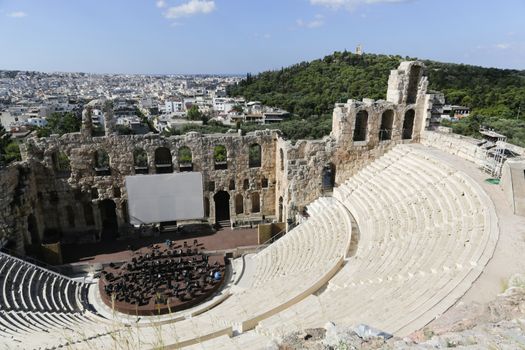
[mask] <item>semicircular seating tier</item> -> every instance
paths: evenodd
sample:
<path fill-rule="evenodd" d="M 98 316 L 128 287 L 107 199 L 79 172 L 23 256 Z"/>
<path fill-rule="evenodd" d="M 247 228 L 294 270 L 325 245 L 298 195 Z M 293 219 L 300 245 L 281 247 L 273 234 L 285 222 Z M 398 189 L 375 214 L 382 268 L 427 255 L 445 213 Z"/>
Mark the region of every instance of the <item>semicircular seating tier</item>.
<path fill-rule="evenodd" d="M 243 332 L 254 328 L 262 320 L 287 308 L 303 299 L 326 284 L 329 280 L 341 267 L 350 239 L 352 223 L 350 214 L 340 202 L 333 198 L 320 198 L 309 206 L 310 218 L 292 230 L 276 242 L 248 259 L 250 264 L 254 266 L 254 273 L 250 278 L 251 284 L 245 288 L 237 287 L 226 300 L 214 308 L 198 316 L 171 324 L 161 326 L 142 327 L 131 334 L 123 327 L 100 327 L 96 332 L 83 330 L 74 327 L 79 333 L 76 337 L 68 336 L 76 341 L 62 339 L 40 339 L 46 335 L 36 331 L 33 338 L 42 340 L 35 341 L 34 347 L 45 346 L 51 347 L 55 344 L 74 346 L 78 341 L 87 339 L 91 346 L 109 346 L 121 336 L 126 336 L 128 340 L 140 341 L 146 346 L 158 346 L 155 342 L 160 336 L 166 344 L 181 346 L 196 343 L 206 339 L 230 335 L 236 330 Z"/>
<path fill-rule="evenodd" d="M 400 145 L 363 169 L 334 191 L 333 197 L 318 199 L 308 206 L 309 218 L 277 241 L 255 255 L 246 258 L 248 267 L 238 285 L 232 287 L 228 299 L 203 313 L 171 322 L 149 323 L 128 327 L 121 324 L 91 326 L 86 320 L 70 325 L 67 337 L 53 330 L 53 337 L 43 331 L 34 330 L 25 348 L 53 348 L 60 345 L 72 348 L 112 348 L 115 343 L 135 343 L 146 349 L 158 347 L 175 348 L 185 346 L 207 349 L 234 348 L 249 344 L 251 348 L 263 348 L 270 339 L 280 337 L 294 330 L 323 326 L 328 321 L 352 325 L 362 323 L 402 336 L 420 328 L 454 304 L 470 287 L 492 255 L 498 238 L 497 220 L 491 200 L 469 177 L 430 155 L 421 145 Z M 44 283 L 44 290 L 51 288 L 52 279 Z M 38 300 L 33 291 L 26 297 Z M 353 237 L 356 224 L 358 228 L 358 237 Z M 344 259 L 348 251 L 353 255 Z M 2 277 L 2 287 L 7 279 Z"/>
<path fill-rule="evenodd" d="M 328 321 L 353 325 L 363 323 L 403 337 L 423 327 L 450 307 L 468 290 L 492 256 L 498 239 L 497 217 L 491 200 L 481 188 L 469 177 L 433 157 L 421 145 L 400 145 L 363 169 L 335 190 L 334 194 L 352 213 L 359 228 L 359 243 L 355 254 L 331 280 L 325 291 L 307 298 L 288 309 L 261 322 L 256 329 L 258 333 L 273 337 L 280 337 L 295 329 L 321 327 Z"/>
<path fill-rule="evenodd" d="M 53 339 L 55 334 L 64 334 L 76 326 L 96 331 L 99 320 L 95 315 L 87 311 L 88 306 L 83 301 L 87 299 L 87 284 L 78 282 L 46 269 L 4 253 L 0 253 L 0 342 L 13 343 L 9 348 L 27 348 L 27 344 L 35 334 L 47 335 L 47 337 Z"/>

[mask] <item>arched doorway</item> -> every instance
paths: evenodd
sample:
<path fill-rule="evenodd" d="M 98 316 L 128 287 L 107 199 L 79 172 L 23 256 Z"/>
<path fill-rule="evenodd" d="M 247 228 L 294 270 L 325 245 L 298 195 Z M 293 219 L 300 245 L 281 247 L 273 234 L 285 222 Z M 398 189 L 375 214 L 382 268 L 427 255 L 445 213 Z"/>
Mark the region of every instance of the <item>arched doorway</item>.
<path fill-rule="evenodd" d="M 118 237 L 118 224 L 116 211 L 116 207 L 115 203 L 111 200 L 103 200 L 99 205 L 102 228 L 101 240 L 105 241 L 109 241 L 114 240 Z"/>
<path fill-rule="evenodd" d="M 28 230 L 30 234 L 31 240 L 31 244 L 35 245 L 40 243 L 41 241 L 39 235 L 37 222 L 35 216 L 32 214 L 30 214 L 27 219 Z"/>
<path fill-rule="evenodd" d="M 219 191 L 214 195 L 215 209 L 215 216 L 216 222 L 227 220 L 230 220 L 230 195 L 225 191 Z"/>

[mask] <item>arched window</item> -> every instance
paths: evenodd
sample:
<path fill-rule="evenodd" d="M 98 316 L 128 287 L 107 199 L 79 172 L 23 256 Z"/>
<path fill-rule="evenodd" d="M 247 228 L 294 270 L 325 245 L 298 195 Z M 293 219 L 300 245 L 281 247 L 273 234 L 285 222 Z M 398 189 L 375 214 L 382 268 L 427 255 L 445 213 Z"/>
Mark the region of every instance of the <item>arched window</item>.
<path fill-rule="evenodd" d="M 353 140 L 354 141 L 366 141 L 367 139 L 368 127 L 368 113 L 365 111 L 359 111 L 356 116 L 354 129 Z"/>
<path fill-rule="evenodd" d="M 214 147 L 214 152 L 213 157 L 214 155 L 214 160 L 215 170 L 218 170 L 227 169 L 227 151 L 225 146 L 223 145 L 218 145 Z"/>
<path fill-rule="evenodd" d="M 179 170 L 180 172 L 189 171 L 193 171 L 192 157 L 192 153 L 189 147 L 184 146 L 179 148 L 178 153 Z"/>
<path fill-rule="evenodd" d="M 382 141 L 387 140 L 391 140 L 392 136 L 392 131 L 394 116 L 394 111 L 392 110 L 386 110 L 382 115 L 380 128 L 379 133 L 379 140 Z"/>
<path fill-rule="evenodd" d="M 63 152 L 55 152 L 52 156 L 54 171 L 55 169 L 55 174 L 59 177 L 69 177 L 71 173 L 70 161 L 67 155 Z"/>
<path fill-rule="evenodd" d="M 235 190 L 236 186 L 235 185 L 235 181 L 234 179 L 230 179 L 229 184 L 229 190 Z"/>
<path fill-rule="evenodd" d="M 412 137 L 414 124 L 415 116 L 415 112 L 412 108 L 405 113 L 405 115 L 403 123 L 402 138 L 405 139 L 411 139 Z"/>
<path fill-rule="evenodd" d="M 165 147 L 160 147 L 155 150 L 155 161 L 156 173 L 158 174 L 169 173 L 173 173 L 172 158 L 171 153 L 169 149 Z"/>
<path fill-rule="evenodd" d="M 282 149 L 280 149 L 280 167 L 281 171 L 284 171 L 284 153 Z"/>
<path fill-rule="evenodd" d="M 97 150 L 94 155 L 94 157 L 95 171 L 97 176 L 106 176 L 111 175 L 110 166 L 110 160 L 108 154 L 105 150 Z"/>
<path fill-rule="evenodd" d="M 260 167 L 261 165 L 261 146 L 258 144 L 251 144 L 249 148 L 249 166 L 250 168 L 255 167 Z"/>
<path fill-rule="evenodd" d="M 252 208 L 251 212 L 254 213 L 259 213 L 260 211 L 260 197 L 258 192 L 253 192 L 251 195 L 251 204 Z"/>
<path fill-rule="evenodd" d="M 235 197 L 235 211 L 236 215 L 241 214 L 244 212 L 243 202 L 243 198 L 242 194 L 237 194 Z"/>
<path fill-rule="evenodd" d="M 148 158 L 147 154 L 145 150 L 141 148 L 135 148 L 133 155 L 134 159 L 134 164 L 135 174 L 147 174 L 149 173 L 148 162 Z"/>
<path fill-rule="evenodd" d="M 244 179 L 243 184 L 243 190 L 248 190 L 249 188 L 249 179 Z"/>
<path fill-rule="evenodd" d="M 261 187 L 264 188 L 268 188 L 268 179 L 263 177 L 261 180 Z"/>
<path fill-rule="evenodd" d="M 419 83 L 419 79 L 421 74 L 422 67 L 418 65 L 413 65 L 410 69 L 409 77 L 409 81 L 407 89 L 407 96 L 406 103 L 408 104 L 412 104 L 416 102 Z"/>

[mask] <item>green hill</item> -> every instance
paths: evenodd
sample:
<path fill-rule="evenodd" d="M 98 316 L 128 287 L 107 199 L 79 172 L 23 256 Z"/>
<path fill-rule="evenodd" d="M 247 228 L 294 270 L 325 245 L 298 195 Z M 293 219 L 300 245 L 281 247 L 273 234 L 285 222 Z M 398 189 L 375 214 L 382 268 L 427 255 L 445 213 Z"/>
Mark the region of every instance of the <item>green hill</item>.
<path fill-rule="evenodd" d="M 401 61 L 416 59 L 407 57 L 367 54 L 361 56 L 346 52 L 336 52 L 331 55 L 309 62 L 303 62 L 280 70 L 263 72 L 255 76 L 249 75 L 237 85 L 229 87 L 228 93 L 232 96 L 243 96 L 249 100 L 257 100 L 267 105 L 281 107 L 291 112 L 295 118 L 278 126 L 289 138 L 317 138 L 329 133 L 331 115 L 334 103 L 343 102 L 350 98 L 359 99 L 365 98 L 382 99 L 386 97 L 387 82 L 390 70 L 397 68 Z M 525 147 L 525 71 L 477 67 L 469 65 L 444 63 L 426 60 L 421 60 L 426 64 L 430 90 L 445 92 L 447 103 L 465 105 L 472 109 L 472 117 L 463 120 L 452 125 L 455 132 L 476 137 L 480 123 L 496 129 L 509 137 L 509 141 Z M 246 126 L 242 128 L 249 130 L 255 128 Z"/>

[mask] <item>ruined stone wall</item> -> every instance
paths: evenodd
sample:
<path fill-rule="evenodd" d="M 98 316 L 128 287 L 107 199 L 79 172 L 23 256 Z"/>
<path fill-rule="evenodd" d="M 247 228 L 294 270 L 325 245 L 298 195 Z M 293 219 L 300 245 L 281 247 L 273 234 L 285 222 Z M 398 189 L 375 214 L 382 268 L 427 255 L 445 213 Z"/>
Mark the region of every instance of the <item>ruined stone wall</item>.
<path fill-rule="evenodd" d="M 243 136 L 235 133 L 204 136 L 198 133 L 189 133 L 185 135 L 167 138 L 152 134 L 140 135 L 97 137 L 87 137 L 79 133 L 43 139 L 32 138 L 27 141 L 27 157 L 41 165 L 41 170 L 35 176 L 43 211 L 47 213 L 46 228 L 71 234 L 75 232 L 95 231 L 100 227 L 101 219 L 98 207 L 100 202 L 111 199 L 116 205 L 120 230 L 125 231 L 128 226 L 126 207 L 127 195 L 125 185 L 125 176 L 135 175 L 134 150 L 138 148 L 146 151 L 148 162 L 148 174 L 156 174 L 155 151 L 161 147 L 169 148 L 174 173 L 182 170 L 178 157 L 178 152 L 181 147 L 187 147 L 191 150 L 193 171 L 202 172 L 205 203 L 209 203 L 209 220 L 214 223 L 215 214 L 214 195 L 221 190 L 230 194 L 230 215 L 235 220 L 253 220 L 274 215 L 275 181 L 275 171 L 274 167 L 276 131 L 259 131 Z M 95 152 L 105 151 L 109 157 L 109 175 L 97 175 L 95 168 Z M 65 176 L 55 169 L 54 158 L 58 152 L 62 152 L 69 157 L 71 172 Z M 225 145 L 227 153 L 226 169 L 215 170 L 214 148 L 218 145 Z M 249 147 L 255 144 L 261 147 L 261 165 L 256 167 L 249 167 Z M 84 205 L 92 205 L 94 222 L 90 226 L 84 217 Z M 243 195 L 243 211 L 237 215 L 235 205 L 235 195 Z M 253 212 L 256 206 L 253 202 L 255 193 L 259 195 L 260 210 Z M 68 209 L 76 214 L 73 220 L 67 216 Z M 60 213 L 56 219 L 52 213 Z M 74 220 L 74 228 L 69 224 Z"/>
<path fill-rule="evenodd" d="M 282 138 L 279 131 L 257 131 L 243 136 L 236 133 L 205 135 L 193 132 L 183 136 L 163 137 L 155 134 L 118 136 L 110 133 L 101 137 L 93 137 L 89 108 L 84 112 L 81 132 L 39 139 L 30 137 L 22 149 L 22 154 L 30 173 L 24 177 L 10 168 L 6 173 L 7 193 L 13 193 L 18 177 L 28 183 L 31 205 L 19 212 L 9 209 L 10 195 L 0 201 L 0 211 L 20 222 L 11 229 L 19 232 L 19 242 L 31 243 L 31 236 L 28 232 L 28 215 L 32 214 L 31 225 L 39 238 L 44 240 L 58 235 L 62 241 L 87 241 L 99 239 L 104 218 L 101 209 L 109 203 L 115 207 L 120 234 L 126 234 L 129 230 L 125 177 L 139 173 L 154 174 L 164 169 L 156 163 L 156 152 L 163 147 L 170 151 L 169 160 L 174 172 L 189 170 L 179 158 L 179 150 L 183 147 L 190 148 L 192 155 L 191 170 L 201 172 L 203 176 L 204 201 L 206 217 L 211 223 L 215 222 L 217 210 L 213 196 L 226 192 L 229 197 L 229 210 L 231 219 L 238 222 L 260 220 L 264 217 L 281 221 L 294 218 L 307 205 L 321 195 L 328 195 L 333 187 L 338 185 L 398 143 L 420 142 L 426 119 L 426 79 L 423 75 L 424 67 L 420 62 L 406 62 L 391 73 L 387 99 L 378 101 L 367 99 L 360 101 L 350 100 L 334 107 L 332 134 L 321 140 L 299 140 L 295 144 Z M 260 166 L 249 167 L 249 148 L 255 144 L 260 145 L 262 154 Z M 222 144 L 227 150 L 226 161 L 217 170 L 213 148 Z M 146 167 L 137 168 L 134 155 L 137 149 L 144 150 L 147 160 Z M 96 153 L 108 155 L 109 165 L 107 169 L 98 167 L 95 160 Z M 61 153 L 71 166 L 65 171 L 57 166 Z M 241 195 L 242 209 L 238 204 Z"/>
<path fill-rule="evenodd" d="M 277 184 L 276 208 L 278 208 L 279 198 L 283 198 L 285 219 L 292 218 L 303 210 L 306 205 L 322 195 L 329 194 L 330 190 L 323 187 L 324 173 L 329 166 L 335 173 L 335 187 L 340 184 L 397 144 L 419 142 L 425 126 L 425 120 L 427 116 L 426 91 L 428 83 L 423 75 L 424 69 L 422 62 L 403 62 L 397 70 L 393 70 L 390 77 L 387 101 L 366 99 L 362 101 L 350 100 L 345 103 L 336 104 L 333 113 L 331 135 L 321 140 L 307 141 L 303 140 L 293 144 L 280 139 L 277 143 L 277 148 L 283 150 L 284 160 L 284 171 L 280 171 L 280 166 L 276 166 Z"/>
<path fill-rule="evenodd" d="M 24 162 L 19 162 L 5 168 L 0 168 L 0 245 L 20 253 L 24 252 L 24 246 L 31 243 L 31 236 L 29 232 L 28 221 L 29 215 L 33 214 L 36 201 L 35 183 L 30 166 Z M 33 228 L 34 235 L 38 236 L 42 232 L 38 232 L 38 226 Z"/>
<path fill-rule="evenodd" d="M 434 147 L 451 154 L 456 155 L 464 159 L 474 163 L 482 167 L 485 157 L 485 151 L 477 145 L 480 141 L 473 138 L 445 132 L 435 131 L 425 131 L 421 140 L 422 144 Z"/>

